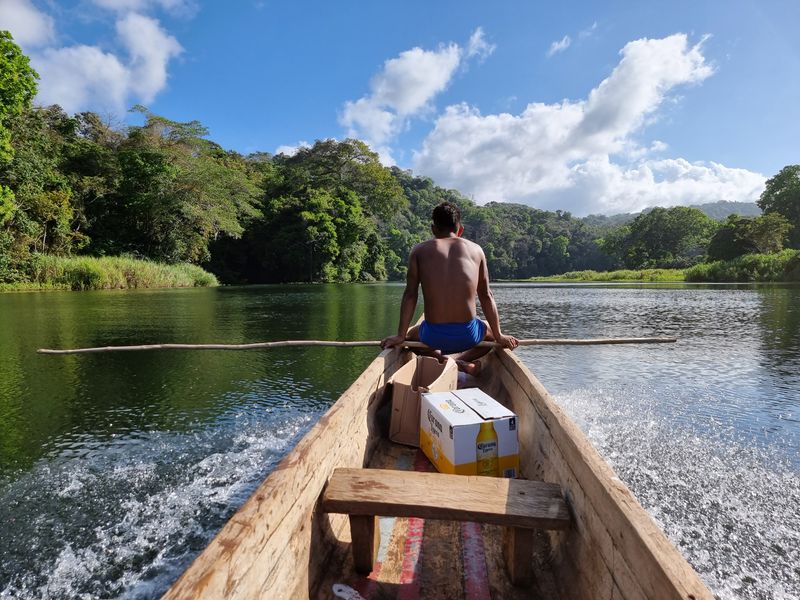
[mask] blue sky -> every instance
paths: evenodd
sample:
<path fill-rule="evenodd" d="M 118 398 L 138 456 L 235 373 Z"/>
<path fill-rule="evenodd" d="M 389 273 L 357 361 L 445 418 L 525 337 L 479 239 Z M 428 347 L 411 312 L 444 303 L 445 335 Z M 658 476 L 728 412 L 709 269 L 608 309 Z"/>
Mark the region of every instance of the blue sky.
<path fill-rule="evenodd" d="M 741 0 L 650 2 L 569 2 L 559 6 L 542 2 L 416 1 L 392 2 L 239 0 L 226 2 L 189 0 L 0 0 L 0 28 L 10 29 L 41 75 L 38 103 L 58 103 L 70 112 L 93 110 L 130 123 L 126 110 L 138 102 L 175 121 L 197 119 L 209 128 L 210 138 L 241 153 L 290 151 L 317 139 L 359 136 L 380 153 L 383 161 L 433 178 L 438 184 L 458 189 L 478 202 L 506 201 L 577 214 L 629 212 L 655 205 L 691 204 L 719 200 L 755 201 L 767 179 L 787 164 L 798 163 L 800 79 L 800 1 Z"/>

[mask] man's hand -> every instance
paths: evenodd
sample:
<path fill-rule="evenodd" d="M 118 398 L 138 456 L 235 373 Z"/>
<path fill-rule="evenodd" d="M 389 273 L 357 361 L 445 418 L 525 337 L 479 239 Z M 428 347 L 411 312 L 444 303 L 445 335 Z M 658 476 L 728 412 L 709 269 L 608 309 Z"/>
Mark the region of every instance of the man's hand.
<path fill-rule="evenodd" d="M 381 345 L 382 348 L 389 348 L 401 345 L 406 339 L 404 335 L 397 335 L 391 336 L 386 338 L 382 340 Z"/>
<path fill-rule="evenodd" d="M 519 342 L 515 337 L 511 336 L 504 335 L 500 335 L 496 341 L 503 347 L 513 350 L 519 346 Z"/>

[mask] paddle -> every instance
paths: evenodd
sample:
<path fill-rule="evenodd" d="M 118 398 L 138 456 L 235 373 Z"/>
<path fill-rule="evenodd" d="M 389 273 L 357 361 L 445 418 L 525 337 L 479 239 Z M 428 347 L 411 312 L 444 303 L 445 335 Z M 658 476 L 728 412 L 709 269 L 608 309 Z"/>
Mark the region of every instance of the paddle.
<path fill-rule="evenodd" d="M 69 349 L 37 349 L 39 354 L 76 354 L 125 351 L 163 350 L 242 350 L 305 346 L 352 347 L 358 347 L 381 346 L 381 341 L 375 340 L 353 341 L 303 340 L 276 341 L 244 344 L 164 344 L 115 346 Z M 585 339 L 554 338 L 550 339 L 531 339 L 519 340 L 519 346 L 556 345 L 585 345 L 663 343 L 675 343 L 678 338 L 664 337 L 645 337 L 643 338 L 607 338 Z M 405 341 L 402 346 L 408 348 L 429 348 L 424 343 L 412 341 Z M 478 343 L 477 347 L 499 347 L 499 343 L 488 341 Z"/>

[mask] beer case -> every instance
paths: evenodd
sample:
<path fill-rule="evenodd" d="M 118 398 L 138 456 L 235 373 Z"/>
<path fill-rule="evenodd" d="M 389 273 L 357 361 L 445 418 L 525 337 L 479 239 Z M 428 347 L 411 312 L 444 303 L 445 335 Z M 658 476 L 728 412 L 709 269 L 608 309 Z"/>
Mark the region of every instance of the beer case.
<path fill-rule="evenodd" d="M 423 393 L 420 414 L 420 447 L 439 472 L 454 474 L 495 476 L 517 478 L 519 471 L 519 453 L 516 415 L 478 388 L 467 388 L 443 392 Z"/>

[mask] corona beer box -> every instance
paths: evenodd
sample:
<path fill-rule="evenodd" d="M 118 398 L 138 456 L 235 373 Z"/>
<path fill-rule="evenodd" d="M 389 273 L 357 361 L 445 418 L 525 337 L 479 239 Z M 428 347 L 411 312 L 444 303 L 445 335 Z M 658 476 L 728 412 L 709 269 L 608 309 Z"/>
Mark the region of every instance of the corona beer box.
<path fill-rule="evenodd" d="M 519 472 L 519 451 L 517 433 L 517 416 L 476 387 L 445 392 L 423 393 L 420 418 L 420 447 L 440 473 L 492 476 L 516 478 Z"/>
<path fill-rule="evenodd" d="M 391 411 L 389 437 L 393 442 L 419 447 L 420 394 L 424 392 L 444 391 L 457 389 L 458 367 L 452 358 L 447 358 L 440 363 L 435 357 L 419 356 L 404 364 L 393 376 L 389 382 L 391 389 Z"/>

